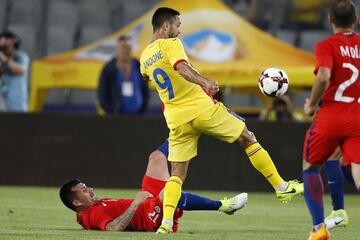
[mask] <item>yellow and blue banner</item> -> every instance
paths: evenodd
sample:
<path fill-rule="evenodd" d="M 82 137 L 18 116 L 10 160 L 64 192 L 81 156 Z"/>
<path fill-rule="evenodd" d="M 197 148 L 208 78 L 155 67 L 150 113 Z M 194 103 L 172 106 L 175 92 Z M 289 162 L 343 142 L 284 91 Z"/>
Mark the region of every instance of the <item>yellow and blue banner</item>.
<path fill-rule="evenodd" d="M 294 47 L 277 39 L 257 28 L 238 15 L 218 0 L 166 0 L 150 10 L 141 17 L 122 29 L 105 38 L 86 46 L 64 53 L 34 61 L 32 68 L 31 89 L 30 110 L 35 111 L 40 111 L 49 88 L 70 88 L 93 89 L 97 88 L 98 78 L 103 65 L 114 56 L 117 36 L 125 34 L 130 36 L 134 57 L 139 58 L 142 51 L 152 39 L 151 17 L 156 8 L 163 6 L 174 8 L 181 13 L 181 33 L 180 37 L 191 62 L 198 71 L 210 78 L 216 80 L 222 85 L 240 87 L 246 89 L 258 88 L 258 76 L 266 68 L 275 66 L 284 70 L 288 73 L 290 81 L 290 88 L 305 87 L 311 86 L 313 81 L 312 71 L 315 61 L 311 54 Z"/>

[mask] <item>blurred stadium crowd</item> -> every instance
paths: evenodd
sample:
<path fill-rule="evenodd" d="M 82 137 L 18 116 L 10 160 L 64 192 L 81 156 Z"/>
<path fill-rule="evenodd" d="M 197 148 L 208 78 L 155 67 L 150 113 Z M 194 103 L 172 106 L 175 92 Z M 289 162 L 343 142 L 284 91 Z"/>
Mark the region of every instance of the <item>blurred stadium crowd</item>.
<path fill-rule="evenodd" d="M 90 43 L 114 32 L 137 18 L 161 1 L 157 0 L 135 0 L 129 1 L 123 0 L 0 0 L 0 30 L 10 30 L 18 34 L 22 39 L 22 49 L 29 54 L 31 60 L 66 51 Z M 332 0 L 279 0 L 275 1 L 267 0 L 221 0 L 229 7 L 258 27 L 287 42 L 308 51 L 312 51 L 316 42 L 329 35 L 331 30 L 327 21 L 328 7 Z M 85 90 L 63 90 L 52 90 L 49 94 L 47 101 L 48 105 L 53 103 L 58 104 L 86 104 L 93 101 L 96 96 L 95 91 Z M 240 102 L 244 102 L 250 106 L 261 106 L 258 100 L 251 96 L 232 96 L 228 93 L 225 101 L 228 105 L 235 106 Z M 294 97 L 294 107 L 301 107 L 304 99 L 308 92 Z M 149 106 L 158 105 L 157 97 L 150 94 Z M 355 0 L 356 4 L 359 5 L 359 1 Z"/>

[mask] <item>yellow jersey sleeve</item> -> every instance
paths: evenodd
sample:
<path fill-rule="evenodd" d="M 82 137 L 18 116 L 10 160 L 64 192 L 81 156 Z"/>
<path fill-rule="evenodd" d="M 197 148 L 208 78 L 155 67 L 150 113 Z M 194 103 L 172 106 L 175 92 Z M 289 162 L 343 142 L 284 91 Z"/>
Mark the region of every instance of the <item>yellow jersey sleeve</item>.
<path fill-rule="evenodd" d="M 186 54 L 183 46 L 179 38 L 174 38 L 170 40 L 165 42 L 164 41 L 163 51 L 170 63 L 173 68 L 175 69 L 176 65 L 181 62 L 184 61 L 189 62 L 188 58 Z"/>

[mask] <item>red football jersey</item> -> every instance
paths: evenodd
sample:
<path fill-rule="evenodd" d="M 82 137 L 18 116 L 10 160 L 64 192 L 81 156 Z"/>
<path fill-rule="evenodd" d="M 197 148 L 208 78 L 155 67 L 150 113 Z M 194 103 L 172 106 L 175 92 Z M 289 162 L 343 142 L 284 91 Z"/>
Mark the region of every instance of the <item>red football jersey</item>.
<path fill-rule="evenodd" d="M 100 199 L 97 203 L 77 215 L 77 222 L 82 225 L 84 229 L 99 230 L 106 231 L 106 224 L 119 216 L 123 214 L 130 205 L 133 199 L 121 199 L 103 198 L 105 199 Z M 158 197 L 154 198 L 149 198 L 141 205 L 137 209 L 134 216 L 125 230 L 126 231 L 155 231 L 161 222 L 162 216 L 161 209 L 162 205 Z"/>
<path fill-rule="evenodd" d="M 322 96 L 321 106 L 324 107 L 330 104 L 334 104 L 340 107 L 351 107 L 360 108 L 359 98 L 360 96 L 360 81 L 358 81 L 360 65 L 360 36 L 353 32 L 346 33 L 337 33 L 318 43 L 315 48 L 316 66 L 314 71 L 315 75 L 320 67 L 327 67 L 331 69 L 331 77 L 329 86 Z"/>
<path fill-rule="evenodd" d="M 317 113 L 310 128 L 306 134 L 303 150 L 303 159 L 312 164 L 322 164 L 327 161 L 338 145 L 341 147 L 341 151 L 346 163 L 360 163 L 360 133 L 360 83 L 359 79 L 360 59 L 360 37 L 355 33 L 350 32 L 346 33 L 337 33 L 318 43 L 315 49 L 315 54 L 317 62 L 315 69 L 315 74 L 320 67 L 327 67 L 331 69 L 331 77 L 329 86 L 323 94 L 320 105 L 321 107 Z"/>

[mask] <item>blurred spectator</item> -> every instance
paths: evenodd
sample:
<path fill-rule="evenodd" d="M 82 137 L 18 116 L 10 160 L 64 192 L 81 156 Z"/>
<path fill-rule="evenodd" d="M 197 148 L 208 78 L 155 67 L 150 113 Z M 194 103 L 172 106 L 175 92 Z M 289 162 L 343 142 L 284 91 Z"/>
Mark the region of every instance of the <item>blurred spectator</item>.
<path fill-rule="evenodd" d="M 116 56 L 104 66 L 100 76 L 98 90 L 98 97 L 100 105 L 107 114 L 135 114 L 144 113 L 147 109 L 149 93 L 147 82 L 143 80 L 140 70 L 140 64 L 137 60 L 132 58 L 131 53 L 131 46 L 129 42 L 130 39 L 126 36 L 120 36 L 117 41 L 116 52 Z"/>
<path fill-rule="evenodd" d="M 304 121 L 304 119 L 302 115 L 295 112 L 293 110 L 291 102 L 290 97 L 286 95 L 282 95 L 284 96 L 273 98 L 271 101 L 269 106 L 260 113 L 259 119 L 263 121 L 273 121 L 271 122 L 280 121 Z"/>
<path fill-rule="evenodd" d="M 28 56 L 25 52 L 19 51 L 21 41 L 19 37 L 14 33 L 9 31 L 4 32 L 0 33 L 0 89 L 1 107 L 0 111 L 28 112 L 28 75 L 29 63 L 30 61 Z"/>
<path fill-rule="evenodd" d="M 356 8 L 356 12 L 357 16 L 360 16 L 360 0 L 353 0 L 354 5 L 355 3 Z M 360 24 L 356 24 L 355 28 L 355 32 L 360 32 Z"/>
<path fill-rule="evenodd" d="M 271 17 L 271 11 L 269 11 L 266 8 L 268 4 L 267 3 L 272 1 L 264 0 L 229 0 L 229 4 L 233 10 L 253 24 L 260 28 L 265 29 L 267 29 L 269 24 L 269 20 Z M 261 12 L 261 14 L 257 13 Z"/>
<path fill-rule="evenodd" d="M 283 11 L 284 7 L 283 7 L 285 0 L 279 0 L 275 1 L 267 0 L 231 0 L 227 2 L 233 10 L 253 24 L 258 27 L 264 30 L 270 30 L 271 33 L 275 35 L 280 25 L 283 18 Z"/>
<path fill-rule="evenodd" d="M 328 5 L 332 4 L 330 0 L 293 0 L 289 18 L 295 31 L 295 35 L 294 46 L 300 46 L 301 42 L 301 35 L 304 30 L 324 30 L 324 22 L 326 21 Z"/>

